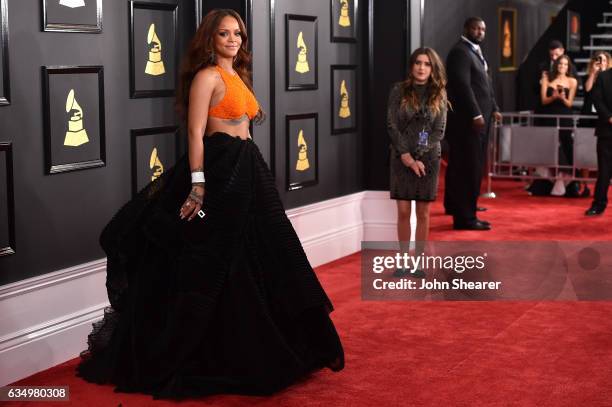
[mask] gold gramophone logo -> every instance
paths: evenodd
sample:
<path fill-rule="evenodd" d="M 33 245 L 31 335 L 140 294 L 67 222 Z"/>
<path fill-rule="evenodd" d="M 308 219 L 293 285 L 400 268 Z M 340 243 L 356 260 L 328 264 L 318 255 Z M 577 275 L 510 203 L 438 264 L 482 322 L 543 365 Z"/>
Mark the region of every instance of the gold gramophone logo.
<path fill-rule="evenodd" d="M 163 174 L 164 170 L 163 164 L 159 158 L 158 154 L 157 149 L 158 148 L 154 147 L 151 153 L 150 158 L 150 162 L 149 166 L 153 171 L 153 173 L 151 177 L 151 181 L 153 181 L 158 178 Z"/>
<path fill-rule="evenodd" d="M 341 118 L 347 118 L 351 116 L 349 105 L 349 97 L 348 92 L 346 86 L 346 81 L 342 80 L 340 87 L 340 106 L 338 116 Z"/>
<path fill-rule="evenodd" d="M 165 73 L 164 65 L 161 54 L 162 49 L 162 45 L 155 31 L 155 24 L 152 23 L 149 28 L 147 38 L 147 44 L 149 44 L 149 55 L 145 70 L 145 73 L 151 75 L 156 76 L 161 75 Z"/>
<path fill-rule="evenodd" d="M 59 3 L 61 6 L 65 6 L 71 8 L 76 8 L 83 7 L 86 5 L 85 4 L 84 0 L 60 0 Z"/>
<path fill-rule="evenodd" d="M 349 27 L 351 24 L 349 14 L 349 0 L 340 0 L 341 7 L 340 10 L 340 16 L 338 22 L 339 25 L 343 27 Z"/>
<path fill-rule="evenodd" d="M 504 58 L 510 58 L 512 55 L 512 49 L 511 44 L 512 40 L 511 35 L 510 22 L 507 18 L 504 23 L 503 30 L 503 45 L 502 54 Z"/>
<path fill-rule="evenodd" d="M 68 130 L 66 133 L 64 143 L 65 146 L 79 146 L 88 142 L 89 142 L 87 133 L 83 126 L 83 111 L 81 107 L 78 103 L 75 97 L 75 93 L 74 89 L 71 89 L 67 97 L 65 109 L 69 115 L 68 124 Z"/>
<path fill-rule="evenodd" d="M 299 73 L 304 73 L 309 72 L 309 66 L 307 58 L 307 54 L 308 50 L 303 38 L 303 33 L 301 30 L 298 35 L 297 42 L 297 47 L 299 50 L 296 64 L 295 71 Z"/>
<path fill-rule="evenodd" d="M 296 171 L 306 171 L 309 167 L 309 163 L 307 155 L 307 145 L 303 135 L 303 130 L 300 128 L 297 142 L 298 148 L 298 159 L 296 165 Z"/>

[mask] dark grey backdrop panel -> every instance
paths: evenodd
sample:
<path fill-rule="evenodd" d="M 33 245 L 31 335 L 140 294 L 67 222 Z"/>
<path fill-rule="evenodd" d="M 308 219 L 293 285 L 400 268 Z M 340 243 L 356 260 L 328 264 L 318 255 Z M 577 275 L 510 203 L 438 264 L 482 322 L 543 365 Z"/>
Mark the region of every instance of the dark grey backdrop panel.
<path fill-rule="evenodd" d="M 253 0 L 194 0 L 196 12 L 196 21 L 198 25 L 203 17 L 209 12 L 214 9 L 232 9 L 238 12 L 245 23 L 247 27 L 249 38 L 252 38 L 252 24 Z"/>
<path fill-rule="evenodd" d="M 389 90 L 393 83 L 403 79 L 406 71 L 407 51 L 409 40 L 406 33 L 410 32 L 407 6 L 408 2 L 400 0 L 386 1 L 368 0 L 368 78 L 367 82 L 368 90 L 367 129 L 364 144 L 363 163 L 369 167 L 364 176 L 365 189 L 376 190 L 388 190 L 389 182 L 388 146 L 389 142 L 386 125 L 386 109 Z"/>
<path fill-rule="evenodd" d="M 253 131 L 252 135 L 266 162 L 270 165 L 273 161 L 271 157 L 273 153 L 271 146 L 273 144 L 270 139 L 271 135 L 271 113 L 270 94 L 271 80 L 274 71 L 270 69 L 270 26 L 268 23 L 270 20 L 270 1 L 266 0 L 253 0 L 253 21 L 259 22 L 252 26 L 252 36 L 255 41 L 251 43 L 253 54 L 253 87 L 258 101 L 261 107 L 269 117 L 260 125 L 253 126 Z"/>
<path fill-rule="evenodd" d="M 11 51 L 11 105 L 0 107 L 0 141 L 13 141 L 15 185 L 16 254 L 0 257 L 0 285 L 58 270 L 105 257 L 98 243 L 99 233 L 111 217 L 131 196 L 131 176 L 130 129 L 178 124 L 174 108 L 174 98 L 129 99 L 129 71 L 128 10 L 127 1 L 104 0 L 104 31 L 102 35 L 85 35 L 70 33 L 48 33 L 40 31 L 40 0 L 22 0 L 10 2 Z M 107 165 L 103 167 L 45 176 L 43 133 L 43 99 L 40 69 L 48 65 L 104 65 Z M 179 50 L 182 55 L 195 30 L 194 2 L 181 0 L 178 12 L 179 28 Z M 182 133 L 180 147 L 184 151 L 185 137 Z"/>
<path fill-rule="evenodd" d="M 274 26 L 272 32 L 273 45 L 271 62 L 272 74 L 271 90 L 273 130 L 272 136 L 275 143 L 274 155 L 276 184 L 287 209 L 356 192 L 362 189 L 362 174 L 364 167 L 362 160 L 362 131 L 331 136 L 330 68 L 331 64 L 361 64 L 362 33 L 358 32 L 358 41 L 354 43 L 339 43 L 330 41 L 331 11 L 329 2 L 315 2 L 280 0 L 273 0 Z M 294 14 L 316 16 L 318 23 L 318 90 L 291 91 L 285 91 L 285 14 Z M 293 191 L 286 191 L 287 177 L 286 170 L 286 140 L 285 115 L 318 112 L 318 184 Z M 354 95 L 358 104 L 362 103 L 363 97 L 361 93 Z"/>

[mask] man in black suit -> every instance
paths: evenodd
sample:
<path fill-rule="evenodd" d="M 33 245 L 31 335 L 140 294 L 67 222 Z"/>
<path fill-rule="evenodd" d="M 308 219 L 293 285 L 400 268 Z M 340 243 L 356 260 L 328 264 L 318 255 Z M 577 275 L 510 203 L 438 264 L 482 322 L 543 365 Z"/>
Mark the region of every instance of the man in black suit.
<path fill-rule="evenodd" d="M 488 64 L 481 51 L 480 44 L 485 36 L 486 27 L 482 18 L 472 17 L 466 20 L 462 37 L 451 50 L 447 58 L 447 72 L 448 78 L 447 91 L 452 110 L 448 112 L 446 136 L 450 147 L 446 173 L 444 202 L 446 213 L 453 215 L 453 228 L 459 230 L 488 230 L 492 227 L 489 223 L 476 217 L 477 204 L 486 156 L 491 119 L 502 120 L 495 99 L 491 79 L 488 75 Z"/>
<path fill-rule="evenodd" d="M 550 72 L 555 61 L 561 56 L 565 54 L 565 49 L 561 41 L 557 40 L 552 40 L 549 44 L 549 58 L 546 60 L 541 62 L 538 67 L 538 82 L 541 78 L 542 74 Z M 577 78 L 577 71 L 574 65 L 572 64 L 571 68 L 571 73 L 574 78 Z M 540 88 L 539 83 L 538 84 L 537 89 L 539 97 Z"/>
<path fill-rule="evenodd" d="M 612 175 L 612 71 L 610 69 L 599 74 L 595 84 L 592 89 L 591 96 L 598 114 L 598 120 L 595 132 L 597 139 L 597 152 L 598 174 L 593 201 L 591 206 L 584 214 L 588 216 L 599 215 L 603 213 L 608 203 L 607 195 Z"/>

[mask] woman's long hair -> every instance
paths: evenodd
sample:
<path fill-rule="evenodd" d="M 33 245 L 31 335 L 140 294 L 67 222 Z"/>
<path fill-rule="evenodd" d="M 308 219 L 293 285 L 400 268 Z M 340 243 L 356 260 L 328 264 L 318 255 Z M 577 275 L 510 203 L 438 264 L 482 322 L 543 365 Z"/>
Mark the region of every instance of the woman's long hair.
<path fill-rule="evenodd" d="M 566 60 L 568 64 L 568 68 L 566 74 L 564 74 L 568 77 L 573 77 L 572 74 L 572 65 L 573 67 L 570 57 L 565 54 L 560 56 L 553 62 L 553 65 L 549 74 L 549 81 L 551 82 L 555 80 L 559 75 L 559 65 L 562 59 Z"/>
<path fill-rule="evenodd" d="M 424 55 L 428 56 L 432 69 L 431 74 L 427 83 L 427 93 L 428 97 L 427 104 L 429 111 L 435 114 L 439 114 L 443 106 L 448 103 L 447 101 L 446 86 L 447 80 L 445 68 L 439 56 L 432 48 L 426 47 L 421 47 L 414 51 L 409 58 L 409 65 L 407 78 L 402 82 L 403 95 L 401 105 L 402 109 L 411 109 L 416 110 L 420 108 L 420 103 L 415 88 L 415 81 L 411 73 L 419 55 Z"/>
<path fill-rule="evenodd" d="M 238 23 L 241 34 L 242 42 L 233 64 L 234 69 L 249 89 L 253 92 L 251 80 L 251 54 L 248 50 L 248 35 L 244 22 L 236 11 L 229 9 L 214 9 L 205 16 L 191 41 L 186 54 L 182 61 L 176 103 L 176 107 L 181 117 L 186 118 L 188 110 L 190 87 L 195 76 L 199 71 L 207 67 L 216 65 L 216 60 L 214 48 L 215 36 L 222 19 L 228 16 L 234 18 Z M 264 115 L 260 108 L 255 119 L 256 124 L 263 121 Z"/>

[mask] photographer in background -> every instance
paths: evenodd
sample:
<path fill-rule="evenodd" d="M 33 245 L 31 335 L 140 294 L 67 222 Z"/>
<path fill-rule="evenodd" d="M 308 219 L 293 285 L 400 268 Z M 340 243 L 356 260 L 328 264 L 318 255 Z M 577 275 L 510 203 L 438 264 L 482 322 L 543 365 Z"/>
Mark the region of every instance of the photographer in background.
<path fill-rule="evenodd" d="M 587 75 L 584 82 L 584 89 L 585 95 L 583 107 L 580 114 L 587 115 L 597 114 L 591 96 L 591 92 L 599 73 L 605 71 L 609 68 L 610 62 L 612 58 L 610 54 L 604 51 L 597 51 L 591 58 L 587 70 Z M 595 127 L 596 123 L 594 121 L 590 127 Z"/>

